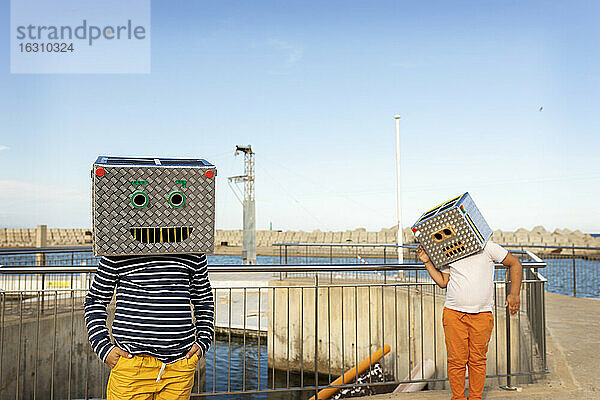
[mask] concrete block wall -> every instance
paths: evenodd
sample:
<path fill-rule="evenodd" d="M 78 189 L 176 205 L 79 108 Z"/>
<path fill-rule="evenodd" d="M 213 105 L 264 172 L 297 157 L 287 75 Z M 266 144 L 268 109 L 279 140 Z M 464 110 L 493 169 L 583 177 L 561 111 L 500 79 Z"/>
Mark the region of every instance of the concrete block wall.
<path fill-rule="evenodd" d="M 91 229 L 69 229 L 49 228 L 47 231 L 47 246 L 67 246 L 91 244 Z M 5 247 L 30 247 L 35 246 L 36 236 L 36 229 L 20 229 L 0 228 L 0 248 Z"/>
<path fill-rule="evenodd" d="M 360 228 L 352 230 L 330 232 L 324 232 L 317 230 L 311 232 L 297 231 L 280 231 L 260 230 L 256 231 L 257 247 L 271 247 L 273 243 L 289 243 L 293 242 L 314 243 L 397 243 L 397 230 L 393 227 L 382 229 L 376 232 Z M 521 245 L 552 245 L 569 246 L 600 247 L 600 238 L 595 238 L 578 230 L 558 229 L 552 232 L 547 232 L 542 226 L 538 226 L 529 231 L 522 227 L 514 232 L 497 230 L 493 232 L 492 240 L 500 244 Z M 47 240 L 48 246 L 62 246 L 83 245 L 91 243 L 91 229 L 74 229 L 48 228 L 47 233 Z M 0 247 L 22 247 L 35 246 L 36 229 L 20 229 L 0 228 Z M 237 247 L 242 245 L 242 230 L 223 230 L 217 229 L 215 239 L 216 247 L 223 246 Z M 403 229 L 403 243 L 415 243 L 415 238 L 409 227 Z"/>
<path fill-rule="evenodd" d="M 316 230 L 312 232 L 294 231 L 275 231 L 261 230 L 257 231 L 257 246 L 262 247 L 269 247 L 274 243 L 292 243 L 296 242 L 307 243 L 396 243 L 397 239 L 397 233 L 395 228 L 382 229 L 377 232 L 367 231 L 363 228 L 358 228 L 354 230 L 327 232 Z M 491 239 L 500 244 L 511 245 L 548 245 L 600 247 L 600 238 L 596 238 L 578 231 L 572 231 L 565 229 L 549 232 L 539 225 L 530 231 L 521 228 L 514 232 L 495 230 Z M 229 246 L 241 246 L 242 230 L 217 230 L 216 237 L 217 247 L 224 241 Z M 410 228 L 403 228 L 403 243 L 416 243 L 415 238 Z"/>

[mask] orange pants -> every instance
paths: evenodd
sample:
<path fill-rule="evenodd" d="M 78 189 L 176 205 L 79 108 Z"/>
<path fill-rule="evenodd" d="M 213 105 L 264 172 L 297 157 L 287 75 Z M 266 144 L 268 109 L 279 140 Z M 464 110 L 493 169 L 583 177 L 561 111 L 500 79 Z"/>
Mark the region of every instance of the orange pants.
<path fill-rule="evenodd" d="M 198 360 L 198 355 L 194 354 L 190 359 L 185 358 L 170 364 L 164 364 L 155 358 L 147 355 L 137 355 L 130 359 L 123 357 L 119 358 L 116 365 L 111 371 L 107 388 L 107 400 L 189 400 L 194 380 L 194 374 Z"/>
<path fill-rule="evenodd" d="M 444 308 L 442 321 L 444 329 L 447 352 L 448 372 L 449 381 L 453 395 L 452 399 L 465 399 L 465 376 L 467 364 L 469 369 L 469 400 L 482 399 L 482 395 L 486 376 L 486 363 L 488 346 L 494 323 L 492 312 L 484 312 L 472 314 Z"/>

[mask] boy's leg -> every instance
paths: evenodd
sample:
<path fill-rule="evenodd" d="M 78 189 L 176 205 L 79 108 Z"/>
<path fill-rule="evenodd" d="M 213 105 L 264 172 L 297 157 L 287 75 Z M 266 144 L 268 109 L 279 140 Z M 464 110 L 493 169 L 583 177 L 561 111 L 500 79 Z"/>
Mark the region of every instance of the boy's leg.
<path fill-rule="evenodd" d="M 468 362 L 469 374 L 469 399 L 475 400 L 482 399 L 482 395 L 484 387 L 486 375 L 486 365 L 488 346 L 494 323 L 492 312 L 483 312 L 476 314 L 472 314 L 468 316 L 469 328 L 469 358 Z"/>
<path fill-rule="evenodd" d="M 447 350 L 448 372 L 448 376 L 454 400 L 467 399 L 464 395 L 465 389 L 465 378 L 466 366 L 469 354 L 468 341 L 468 325 L 463 321 L 465 313 L 446 308 L 444 308 L 442 321 L 444 329 Z"/>
<path fill-rule="evenodd" d="M 155 398 L 157 400 L 184 400 L 189 399 L 192 390 L 196 368 L 199 359 L 197 354 L 194 354 L 191 358 L 187 359 L 185 358 L 174 363 L 167 365 L 161 377 L 159 384 L 160 389 Z"/>
<path fill-rule="evenodd" d="M 123 357 L 119 358 L 117 363 L 110 373 L 107 389 L 107 400 L 151 400 L 156 389 L 155 375 L 153 379 L 152 377 L 157 368 L 153 365 L 149 365 L 145 362 L 147 357 L 135 356 L 130 359 Z"/>

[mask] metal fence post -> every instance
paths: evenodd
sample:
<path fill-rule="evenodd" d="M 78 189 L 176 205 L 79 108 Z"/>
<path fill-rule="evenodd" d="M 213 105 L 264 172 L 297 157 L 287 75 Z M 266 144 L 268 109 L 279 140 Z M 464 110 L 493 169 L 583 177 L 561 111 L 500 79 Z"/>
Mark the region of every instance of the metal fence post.
<path fill-rule="evenodd" d="M 319 380 L 318 367 L 318 292 L 319 288 L 318 273 L 315 276 L 315 310 L 314 308 L 315 316 L 315 336 L 314 347 L 315 345 L 314 354 L 314 363 L 315 385 L 315 398 L 318 399 L 319 385 L 318 378 Z"/>
<path fill-rule="evenodd" d="M 45 279 L 46 275 L 44 274 L 42 274 L 42 284 L 41 291 L 42 289 L 41 306 L 41 312 L 43 315 L 44 311 L 44 302 L 45 298 L 44 294 L 45 286 Z"/>
<path fill-rule="evenodd" d="M 512 371 L 511 364 L 511 344 L 510 313 L 508 305 L 505 308 L 505 317 L 506 349 L 505 347 L 506 354 L 507 382 L 505 386 L 500 387 L 505 390 L 514 391 L 518 389 L 511 384 L 512 379 L 511 375 Z M 505 275 L 505 298 L 507 298 L 509 293 L 510 275 L 508 270 Z"/>
<path fill-rule="evenodd" d="M 572 244 L 572 269 L 573 289 L 573 296 L 575 297 L 577 296 L 576 285 L 576 268 L 575 255 L 575 251 L 574 244 Z"/>

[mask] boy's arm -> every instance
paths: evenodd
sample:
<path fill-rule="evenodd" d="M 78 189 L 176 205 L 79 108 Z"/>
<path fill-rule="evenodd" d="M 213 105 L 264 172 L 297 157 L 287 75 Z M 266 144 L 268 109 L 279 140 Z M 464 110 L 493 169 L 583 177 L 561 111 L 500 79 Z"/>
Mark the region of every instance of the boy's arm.
<path fill-rule="evenodd" d="M 106 309 L 112 298 L 117 280 L 117 275 L 116 270 L 111 262 L 101 257 L 98 268 L 90 289 L 86 297 L 84 306 L 86 327 L 87 327 L 89 341 L 95 353 L 105 362 L 108 354 L 115 346 L 111 343 L 108 329 L 106 325 L 107 315 Z"/>
<path fill-rule="evenodd" d="M 417 250 L 417 254 L 420 260 L 424 263 L 427 270 L 430 275 L 437 285 L 442 288 L 446 288 L 449 281 L 450 275 L 449 273 L 443 273 L 436 269 L 423 249 L 420 245 Z"/>
<path fill-rule="evenodd" d="M 510 293 L 506 299 L 505 306 L 509 307 L 510 314 L 512 315 L 516 314 L 520 307 L 520 293 L 522 278 L 522 265 L 518 259 L 511 254 L 509 252 L 501 263 L 510 268 L 511 288 Z"/>
<path fill-rule="evenodd" d="M 191 295 L 191 301 L 193 306 L 194 312 L 196 331 L 196 343 L 202 351 L 202 354 L 206 354 L 212 342 L 214 333 L 214 300 L 212 288 L 208 276 L 206 256 L 204 254 L 200 256 L 200 260 L 197 264 L 192 278 L 190 291 Z"/>

